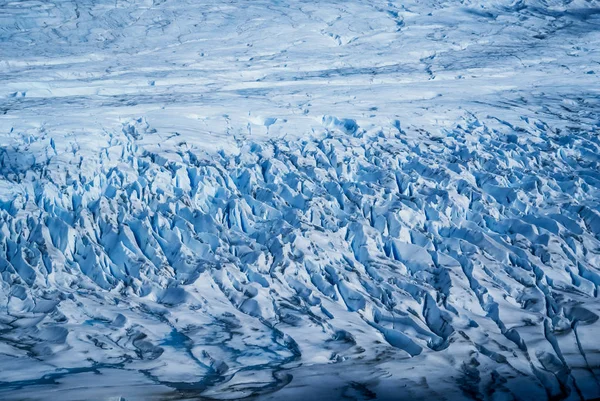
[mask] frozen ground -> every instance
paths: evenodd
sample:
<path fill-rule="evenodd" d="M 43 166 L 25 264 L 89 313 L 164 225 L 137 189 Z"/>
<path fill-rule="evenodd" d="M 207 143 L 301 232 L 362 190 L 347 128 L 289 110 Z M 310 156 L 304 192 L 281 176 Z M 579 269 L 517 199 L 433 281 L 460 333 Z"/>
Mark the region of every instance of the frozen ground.
<path fill-rule="evenodd" d="M 0 400 L 134 400 L 235 399 L 285 400 L 376 399 L 578 400 L 600 398 L 600 111 L 600 3 L 593 1 L 290 1 L 10 1 L 0 0 Z"/>

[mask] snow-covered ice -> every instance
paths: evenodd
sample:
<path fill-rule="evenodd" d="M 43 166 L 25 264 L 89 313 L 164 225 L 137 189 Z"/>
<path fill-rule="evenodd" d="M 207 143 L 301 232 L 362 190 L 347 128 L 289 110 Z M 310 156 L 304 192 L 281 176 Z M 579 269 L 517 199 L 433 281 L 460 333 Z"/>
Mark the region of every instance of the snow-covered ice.
<path fill-rule="evenodd" d="M 119 400 L 231 399 L 288 400 L 382 399 L 573 400 L 600 398 L 600 76 L 600 3 L 593 0 L 406 1 L 354 0 L 337 1 L 47 0 L 0 1 L 0 400 Z"/>

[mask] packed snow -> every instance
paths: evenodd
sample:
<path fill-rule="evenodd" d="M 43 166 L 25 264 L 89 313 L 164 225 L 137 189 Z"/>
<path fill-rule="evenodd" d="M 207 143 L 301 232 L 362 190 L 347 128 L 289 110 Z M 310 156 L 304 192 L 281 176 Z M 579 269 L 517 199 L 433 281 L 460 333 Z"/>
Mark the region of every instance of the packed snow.
<path fill-rule="evenodd" d="M 586 400 L 600 397 L 600 55 L 600 4 L 594 0 L 446 1 L 302 1 L 82 0 L 72 1 L 0 0 L 0 400 L 178 400 L 183 399 L 346 400 Z"/>

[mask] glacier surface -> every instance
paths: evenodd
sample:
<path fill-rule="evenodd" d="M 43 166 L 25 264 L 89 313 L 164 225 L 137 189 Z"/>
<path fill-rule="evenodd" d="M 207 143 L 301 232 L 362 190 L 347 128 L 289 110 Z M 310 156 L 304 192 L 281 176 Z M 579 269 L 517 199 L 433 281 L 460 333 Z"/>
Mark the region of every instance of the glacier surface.
<path fill-rule="evenodd" d="M 600 4 L 594 0 L 444 1 L 304 1 L 80 0 L 74 1 L 0 0 L 0 400 L 203 400 L 207 399 L 298 400 L 433 400 L 578 400 L 600 398 L 600 153 Z"/>

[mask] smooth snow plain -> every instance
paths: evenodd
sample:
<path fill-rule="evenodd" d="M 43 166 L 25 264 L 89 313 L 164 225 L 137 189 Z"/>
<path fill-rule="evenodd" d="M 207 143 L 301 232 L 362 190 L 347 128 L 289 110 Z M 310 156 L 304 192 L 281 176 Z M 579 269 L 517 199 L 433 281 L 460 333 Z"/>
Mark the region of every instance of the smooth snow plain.
<path fill-rule="evenodd" d="M 461 400 L 579 400 L 600 398 L 600 79 L 600 3 L 591 0 L 447 1 L 346 1 L 37 0 L 0 1 L 0 400 L 178 400 L 182 399 L 335 400 Z"/>

